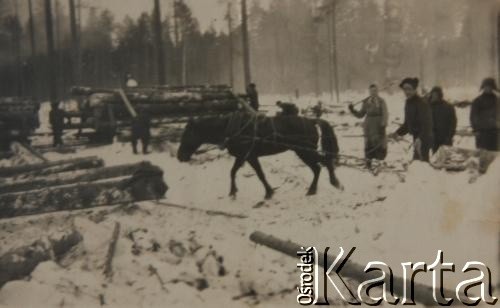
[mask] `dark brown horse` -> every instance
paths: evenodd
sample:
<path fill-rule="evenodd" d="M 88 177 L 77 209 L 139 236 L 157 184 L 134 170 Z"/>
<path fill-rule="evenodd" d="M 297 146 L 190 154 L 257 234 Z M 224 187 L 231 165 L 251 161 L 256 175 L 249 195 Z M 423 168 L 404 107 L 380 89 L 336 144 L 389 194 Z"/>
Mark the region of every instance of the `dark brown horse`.
<path fill-rule="evenodd" d="M 191 120 L 185 128 L 178 153 L 178 159 L 182 162 L 189 161 L 193 155 L 202 144 L 210 144 L 221 145 L 226 148 L 230 154 L 236 158 L 234 165 L 231 171 L 231 181 L 230 196 L 236 197 L 237 189 L 235 181 L 237 171 L 247 162 L 252 166 L 266 190 L 266 200 L 272 197 L 274 190 L 267 181 L 258 158 L 262 156 L 274 155 L 289 150 L 294 151 L 305 164 L 310 167 L 314 174 L 313 180 L 307 194 L 311 195 L 316 194 L 321 165 L 324 165 L 328 170 L 331 184 L 342 190 L 342 186 L 335 175 L 333 162 L 339 151 L 337 140 L 332 127 L 324 120 L 314 120 L 296 116 L 265 117 L 244 113 L 235 113 L 231 115 Z M 321 151 L 317 149 L 320 138 L 319 130 L 321 134 Z"/>

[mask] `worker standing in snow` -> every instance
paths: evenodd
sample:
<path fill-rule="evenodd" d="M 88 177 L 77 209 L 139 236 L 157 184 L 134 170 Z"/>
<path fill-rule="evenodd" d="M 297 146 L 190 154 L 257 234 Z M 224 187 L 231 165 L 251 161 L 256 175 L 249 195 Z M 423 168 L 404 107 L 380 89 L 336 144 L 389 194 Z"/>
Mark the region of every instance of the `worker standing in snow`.
<path fill-rule="evenodd" d="M 255 111 L 258 111 L 259 109 L 259 95 L 257 89 L 256 84 L 252 83 L 250 84 L 249 84 L 246 90 L 250 105 Z"/>
<path fill-rule="evenodd" d="M 148 148 L 151 136 L 151 121 L 149 116 L 145 110 L 138 109 L 138 115 L 132 120 L 131 135 L 131 139 L 133 151 L 134 154 L 138 154 L 137 147 L 139 139 L 142 144 L 142 148 L 143 154 L 148 154 Z"/>
<path fill-rule="evenodd" d="M 364 118 L 363 128 L 365 141 L 365 157 L 367 161 L 367 167 L 371 167 L 372 159 L 383 160 L 387 157 L 387 142 L 386 129 L 388 122 L 388 111 L 386 103 L 379 95 L 377 86 L 373 84 L 369 88 L 370 96 L 361 102 L 362 105 L 360 110 L 356 110 L 353 104 L 349 104 L 349 109 L 353 115 L 359 118 Z"/>
<path fill-rule="evenodd" d="M 470 120 L 471 124 L 476 136 L 476 147 L 479 149 L 483 149 L 493 151 L 499 151 L 498 142 L 498 133 L 499 127 L 498 122 L 499 100 L 495 91 L 498 91 L 496 81 L 492 78 L 488 78 L 483 81 L 481 86 L 482 94 L 473 101 L 471 109 Z"/>
<path fill-rule="evenodd" d="M 318 103 L 314 106 L 313 106 L 311 110 L 314 116 L 318 119 L 320 119 L 322 116 L 324 112 L 325 114 L 325 108 L 324 110 L 322 101 L 318 101 Z"/>
<path fill-rule="evenodd" d="M 433 152 L 437 152 L 442 145 L 453 146 L 453 138 L 456 132 L 457 120 L 456 112 L 454 106 L 445 101 L 443 91 L 441 87 L 434 87 L 429 94 L 429 99 L 432 111 L 433 123 L 433 133 L 434 137 Z"/>
<path fill-rule="evenodd" d="M 407 97 L 405 105 L 405 119 L 403 125 L 394 133 L 390 137 L 403 136 L 409 133 L 414 137 L 414 160 L 429 161 L 430 150 L 433 144 L 433 128 L 432 111 L 429 104 L 420 96 L 419 96 L 417 91 L 419 84 L 419 78 L 406 78 L 401 82 L 400 87 L 404 92 L 406 97 Z"/>
<path fill-rule="evenodd" d="M 51 106 L 51 110 L 49 114 L 49 122 L 50 122 L 53 134 L 53 146 L 55 147 L 64 145 L 63 144 L 62 138 L 64 126 L 64 112 L 60 109 L 58 104 L 56 103 L 52 103 Z"/>

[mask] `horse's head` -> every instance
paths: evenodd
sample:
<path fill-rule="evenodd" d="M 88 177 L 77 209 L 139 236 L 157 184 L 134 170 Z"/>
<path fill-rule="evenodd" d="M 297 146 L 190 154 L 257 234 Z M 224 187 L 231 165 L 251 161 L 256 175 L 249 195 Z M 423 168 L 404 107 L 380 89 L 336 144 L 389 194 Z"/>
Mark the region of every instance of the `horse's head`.
<path fill-rule="evenodd" d="M 180 162 L 186 162 L 190 160 L 192 156 L 204 142 L 202 135 L 195 120 L 190 120 L 186 126 L 183 133 L 180 146 L 178 150 L 177 157 Z"/>

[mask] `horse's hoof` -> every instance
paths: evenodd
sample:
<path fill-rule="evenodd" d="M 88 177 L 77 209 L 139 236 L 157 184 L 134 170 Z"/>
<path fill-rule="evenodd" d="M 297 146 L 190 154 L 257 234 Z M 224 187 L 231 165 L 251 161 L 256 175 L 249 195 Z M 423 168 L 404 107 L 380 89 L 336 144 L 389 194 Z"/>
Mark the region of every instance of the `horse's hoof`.
<path fill-rule="evenodd" d="M 345 187 L 344 189 L 344 186 L 337 180 L 334 181 L 333 180 L 331 184 L 336 188 L 339 190 L 344 191 Z"/>
<path fill-rule="evenodd" d="M 272 192 L 267 192 L 265 196 L 265 200 L 269 200 L 272 199 L 273 195 L 274 195 L 274 191 L 270 191 Z"/>
<path fill-rule="evenodd" d="M 317 191 L 315 190 L 309 190 L 306 194 L 306 196 L 311 196 L 316 195 Z"/>
<path fill-rule="evenodd" d="M 231 192 L 229 195 L 229 197 L 233 200 L 235 200 L 237 195 L 237 193 L 235 192 Z"/>

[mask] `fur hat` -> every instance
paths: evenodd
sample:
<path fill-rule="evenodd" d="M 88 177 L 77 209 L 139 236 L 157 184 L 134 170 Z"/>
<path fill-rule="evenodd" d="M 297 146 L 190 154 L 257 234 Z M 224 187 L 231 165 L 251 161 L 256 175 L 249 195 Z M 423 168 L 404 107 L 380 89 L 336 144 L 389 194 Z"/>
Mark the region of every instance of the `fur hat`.
<path fill-rule="evenodd" d="M 490 87 L 495 90 L 498 90 L 496 82 L 494 78 L 487 78 L 485 79 L 484 79 L 481 85 L 481 90 L 484 90 L 485 87 Z"/>
<path fill-rule="evenodd" d="M 419 85 L 419 79 L 417 78 L 408 78 L 410 77 L 406 78 L 400 83 L 400 88 L 404 88 L 402 87 L 407 84 L 411 86 L 415 89 L 417 89 Z"/>

